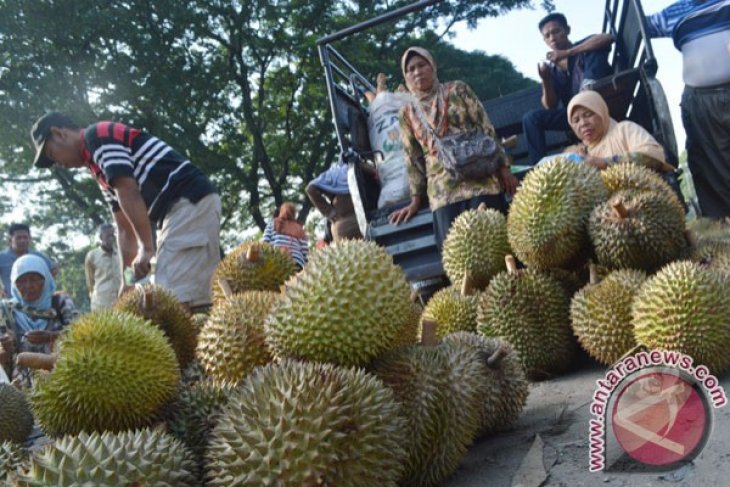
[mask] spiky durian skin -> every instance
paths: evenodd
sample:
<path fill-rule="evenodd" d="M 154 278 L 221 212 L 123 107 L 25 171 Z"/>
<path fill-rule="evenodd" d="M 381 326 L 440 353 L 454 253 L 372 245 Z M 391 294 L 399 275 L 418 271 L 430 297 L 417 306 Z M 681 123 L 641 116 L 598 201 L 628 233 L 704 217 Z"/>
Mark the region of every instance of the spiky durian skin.
<path fill-rule="evenodd" d="M 704 218 L 698 218 L 687 221 L 686 225 L 687 229 L 695 234 L 699 240 L 730 241 L 730 225 L 719 220 L 718 219 Z"/>
<path fill-rule="evenodd" d="M 597 284 L 588 284 L 573 297 L 571 304 L 571 322 L 573 330 L 579 342 L 589 355 L 605 365 L 610 365 L 636 346 L 632 321 L 631 308 L 635 296 L 646 279 L 646 274 L 640 270 L 625 269 L 612 272 Z"/>
<path fill-rule="evenodd" d="M 265 321 L 275 303 L 281 298 L 279 294 L 266 291 L 249 291 L 232 297 L 215 305 L 207 322 L 201 331 L 198 340 L 197 357 L 205 372 L 212 380 L 221 383 L 237 383 L 246 377 L 256 366 L 264 365 L 273 359 L 265 341 L 264 330 Z"/>
<path fill-rule="evenodd" d="M 0 384 L 0 442 L 7 441 L 18 443 L 23 443 L 28 437 L 32 431 L 34 420 L 29 406 L 24 394 L 20 390 L 9 384 Z"/>
<path fill-rule="evenodd" d="M 720 373 L 730 367 L 730 294 L 728 290 L 730 282 L 726 276 L 688 261 L 679 261 L 667 265 L 643 284 L 632 305 L 632 312 L 635 337 L 638 343 L 650 349 L 674 350 L 688 355 L 693 358 L 695 364 L 705 364 L 715 373 Z"/>
<path fill-rule="evenodd" d="M 194 475 L 195 464 L 192 455 L 179 440 L 159 430 L 142 429 L 137 431 L 109 432 L 88 434 L 83 432 L 76 436 L 64 436 L 31 457 L 31 467 L 17 481 L 18 487 L 43 486 L 73 487 L 91 485 L 101 487 L 126 486 L 134 485 L 182 487 L 199 485 Z"/>
<path fill-rule="evenodd" d="M 634 193 L 626 191 L 614 194 L 607 202 L 596 207 L 593 212 L 589 224 L 589 233 L 599 263 L 613 269 L 630 268 L 652 272 L 669 262 L 679 257 L 687 244 L 684 232 L 684 216 L 678 213 L 666 196 L 653 192 L 642 192 Z M 619 215 L 612 205 L 621 204 L 627 212 L 626 217 Z"/>
<path fill-rule="evenodd" d="M 54 370 L 50 375 L 36 382 L 30 398 L 36 418 L 44 431 L 51 436 L 98 431 L 121 431 L 149 425 L 164 406 L 175 397 L 180 379 L 180 370 L 174 351 L 162 331 L 139 317 L 114 310 L 105 310 L 90 313 L 81 317 L 68 328 L 59 345 L 60 351 Z"/>
<path fill-rule="evenodd" d="M 265 327 L 268 344 L 276 356 L 296 358 L 347 365 L 365 365 L 373 358 L 396 344 L 398 332 L 412 316 L 409 286 L 401 269 L 393 264 L 392 257 L 374 243 L 360 240 L 340 242 L 315 253 L 302 273 L 287 284 L 285 295 L 274 307 Z"/>
<path fill-rule="evenodd" d="M 361 370 L 322 364 L 285 360 L 280 363 L 257 368 L 231 396 L 213 432 L 207 454 L 207 486 L 335 485 L 343 487 L 395 486 L 403 471 L 404 450 L 403 445 L 407 444 L 405 420 L 392 392 L 374 377 Z"/>
<path fill-rule="evenodd" d="M 572 358 L 575 347 L 569 322 L 569 300 L 564 290 L 556 279 L 537 270 L 528 268 L 511 273 L 505 272 L 496 276 L 482 295 L 478 311 L 478 322 L 477 331 L 480 335 L 488 337 L 499 337 L 511 344 L 518 353 L 528 377 L 536 379 L 546 377 L 563 372 L 568 366 Z"/>
<path fill-rule="evenodd" d="M 691 261 L 703 264 L 707 268 L 724 274 L 730 276 L 730 240 L 717 240 L 705 239 L 700 241 L 690 249 L 689 253 Z"/>
<path fill-rule="evenodd" d="M 464 332 L 457 332 L 447 336 L 443 339 L 443 343 L 454 343 L 473 348 L 479 352 L 480 358 L 484 362 L 501 348 L 505 348 L 506 353 L 500 362 L 492 366 L 485 366 L 484 391 L 481 401 L 480 425 L 477 436 L 482 436 L 507 429 L 517 420 L 525 405 L 529 394 L 529 385 L 518 354 L 508 342 L 500 339 L 483 337 L 474 333 Z"/>
<path fill-rule="evenodd" d="M 533 169 L 524 179 L 512 202 L 507 221 L 509 243 L 519 260 L 529 267 L 538 268 L 567 268 L 580 258 L 588 242 L 587 221 L 594 206 L 608 197 L 608 191 L 603 182 L 599 171 L 587 165 L 579 164 L 563 159 L 557 159 Z"/>
<path fill-rule="evenodd" d="M 476 326 L 478 299 L 478 295 L 463 295 L 453 287 L 449 287 L 438 291 L 431 298 L 425 306 L 421 319 L 421 323 L 425 320 L 430 320 L 437 323 L 436 330 L 436 339 L 439 340 L 451 333 L 458 331 L 476 331 Z"/>
<path fill-rule="evenodd" d="M 485 390 L 483 364 L 474 350 L 454 344 L 442 344 L 432 347 L 417 346 L 405 347 L 391 351 L 377 358 L 371 365 L 372 372 L 393 390 L 397 399 L 401 404 L 407 420 L 408 441 L 405 445 L 408 455 L 400 485 L 409 486 L 436 486 L 457 469 L 476 433 L 480 419 L 480 402 Z"/>
<path fill-rule="evenodd" d="M 0 482 L 3 485 L 12 485 L 11 478 L 14 478 L 20 470 L 24 469 L 28 460 L 28 452 L 17 443 L 9 441 L 0 442 Z"/>
<path fill-rule="evenodd" d="M 197 340 L 197 331 L 192 323 L 191 316 L 170 291 L 160 286 L 150 284 L 143 286 L 139 286 L 121 296 L 114 307 L 119 310 L 134 314 L 150 321 L 155 325 L 161 328 L 169 340 L 177 356 L 181 369 L 186 368 L 194 359 Z M 149 308 L 145 308 L 145 294 L 149 299 Z"/>
<path fill-rule="evenodd" d="M 220 415 L 222 409 L 226 404 L 235 386 L 224 384 L 217 384 L 210 382 L 198 382 L 182 390 L 178 399 L 175 404 L 170 418 L 166 423 L 168 432 L 188 447 L 194 456 L 198 467 L 198 475 L 202 478 L 205 451 L 212 431 Z"/>
<path fill-rule="evenodd" d="M 456 285 L 461 285 L 465 275 L 469 275 L 473 286 L 477 289 L 484 289 L 495 274 L 506 269 L 504 257 L 511 252 L 507 236 L 507 228 L 506 219 L 502 213 L 493 209 L 478 209 L 464 212 L 455 219 L 444 242 L 442 256 L 444 269 L 449 279 Z"/>
<path fill-rule="evenodd" d="M 219 264 L 214 273 L 212 280 L 213 299 L 214 303 L 224 300 L 225 296 L 218 280 L 224 279 L 228 282 L 233 293 L 242 293 L 246 291 L 279 291 L 280 287 L 292 276 L 297 272 L 296 264 L 290 255 L 283 250 L 265 242 L 249 241 L 241 244 L 228 254 Z M 253 247 L 258 253 L 257 258 L 252 261 L 247 260 L 247 253 Z"/>
<path fill-rule="evenodd" d="M 618 164 L 610 166 L 601 172 L 602 178 L 606 186 L 612 194 L 618 192 L 628 190 L 634 192 L 656 192 L 665 196 L 679 215 L 684 218 L 685 212 L 684 207 L 676 193 L 662 177 L 655 171 L 643 166 L 628 162 Z"/>
<path fill-rule="evenodd" d="M 420 326 L 423 309 L 420 304 L 412 302 L 410 306 L 410 313 L 405 323 L 400 328 L 398 332 L 392 348 L 411 345 L 418 343 L 420 334 Z"/>

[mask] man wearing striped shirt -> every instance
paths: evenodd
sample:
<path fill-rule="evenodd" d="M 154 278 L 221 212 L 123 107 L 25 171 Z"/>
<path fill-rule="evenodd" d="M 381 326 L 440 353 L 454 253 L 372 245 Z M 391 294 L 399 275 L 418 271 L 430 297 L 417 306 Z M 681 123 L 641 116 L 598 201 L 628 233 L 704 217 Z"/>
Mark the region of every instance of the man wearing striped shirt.
<path fill-rule="evenodd" d="M 647 17 L 647 34 L 651 37 L 672 37 L 675 47 L 682 53 L 685 88 L 681 103 L 683 124 L 686 132 L 686 146 L 689 166 L 697 193 L 700 208 L 704 216 L 725 220 L 730 224 L 730 0 L 681 0 L 673 3 L 663 10 Z"/>
<path fill-rule="evenodd" d="M 210 279 L 219 260 L 220 199 L 208 178 L 188 160 L 163 141 L 140 130 L 115 122 L 98 122 L 83 130 L 68 116 L 55 112 L 42 116 L 33 126 L 31 134 L 36 150 L 34 166 L 47 169 L 55 164 L 64 168 L 87 167 L 99 184 L 105 199 L 110 206 L 118 231 L 118 245 L 122 258 L 122 267 L 132 267 L 136 279 L 141 279 L 151 272 L 150 262 L 155 253 L 152 224 L 157 224 L 157 237 L 155 282 L 171 290 L 180 301 L 193 308 L 210 304 Z"/>

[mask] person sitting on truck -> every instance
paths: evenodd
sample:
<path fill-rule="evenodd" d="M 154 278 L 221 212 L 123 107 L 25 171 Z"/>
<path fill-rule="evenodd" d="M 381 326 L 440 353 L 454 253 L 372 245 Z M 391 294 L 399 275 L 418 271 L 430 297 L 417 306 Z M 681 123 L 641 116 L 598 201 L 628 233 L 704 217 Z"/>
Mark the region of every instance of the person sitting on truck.
<path fill-rule="evenodd" d="M 408 89 L 415 99 L 402 108 L 400 114 L 401 133 L 408 172 L 411 200 L 410 205 L 390 214 L 390 223 L 395 224 L 408 221 L 418 212 L 427 195 L 433 215 L 434 231 L 437 245 L 440 249 L 452 223 L 462 211 L 476 208 L 482 203 L 501 212 L 506 212 L 505 192 L 514 193 L 518 182 L 511 172 L 506 154 L 501 147 L 483 105 L 469 86 L 460 81 L 440 83 L 437 76 L 437 66 L 431 54 L 423 48 L 411 47 L 403 55 L 401 65 Z M 439 160 L 430 127 L 443 127 L 444 121 L 447 126 L 445 133 L 450 135 L 478 130 L 494 138 L 502 155 L 501 166 L 496 174 L 482 181 L 466 180 L 458 181 L 451 176 Z"/>
<path fill-rule="evenodd" d="M 18 352 L 29 352 L 50 353 L 61 329 L 68 325 L 79 315 L 70 297 L 64 293 L 55 291 L 55 282 L 46 262 L 39 256 L 27 254 L 14 261 L 11 273 L 11 298 L 0 301 L 0 366 L 4 367 L 8 376 L 18 380 L 24 385 L 31 385 L 31 375 L 28 369 L 20 367 L 13 367 L 14 358 Z"/>
<path fill-rule="evenodd" d="M 699 205 L 703 215 L 730 223 L 730 54 L 730 2 L 726 0 L 678 0 L 661 11 L 646 17 L 648 37 L 672 37 L 675 47 L 682 52 L 684 89 L 681 102 L 682 119 L 686 134 L 687 160 L 697 194 Z"/>
<path fill-rule="evenodd" d="M 347 180 L 347 164 L 339 162 L 318 176 L 308 184 L 305 191 L 311 202 L 331 224 L 332 237 L 335 242 L 345 239 L 361 239 L 362 235 L 357 220 Z"/>
<path fill-rule="evenodd" d="M 568 106 L 568 120 L 577 137 L 581 140 L 581 144 L 565 149 L 569 152 L 575 152 L 583 156 L 584 162 L 602 170 L 613 164 L 621 162 L 630 162 L 648 167 L 659 172 L 670 172 L 675 169 L 666 162 L 663 147 L 642 126 L 627 120 L 618 123 L 610 117 L 608 106 L 600 94 L 594 91 L 586 90 L 573 97 Z"/>
<path fill-rule="evenodd" d="M 266 226 L 263 237 L 263 241 L 269 243 L 273 246 L 282 249 L 290 254 L 299 269 L 303 268 L 307 262 L 309 241 L 304 228 L 296 219 L 296 208 L 294 203 L 286 202 L 281 204 L 272 221 Z"/>
<path fill-rule="evenodd" d="M 614 38 L 609 34 L 596 34 L 574 43 L 569 40 L 570 28 L 564 15 L 559 13 L 552 13 L 543 18 L 538 25 L 544 41 L 551 50 L 546 55 L 547 61 L 541 61 L 538 65 L 538 72 L 542 82 L 542 94 L 541 101 L 543 108 L 527 112 L 523 118 L 523 128 L 528 149 L 528 164 L 535 165 L 547 152 L 545 131 L 569 131 L 566 115 L 566 108 L 571 98 L 582 89 L 588 87 L 597 80 L 612 73 L 607 59 Z"/>

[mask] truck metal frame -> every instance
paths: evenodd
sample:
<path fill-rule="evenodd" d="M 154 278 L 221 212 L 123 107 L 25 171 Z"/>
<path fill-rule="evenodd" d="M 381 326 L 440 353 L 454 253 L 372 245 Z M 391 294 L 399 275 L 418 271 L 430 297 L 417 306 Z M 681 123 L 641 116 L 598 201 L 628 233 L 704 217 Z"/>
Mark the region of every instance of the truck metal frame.
<path fill-rule="evenodd" d="M 378 185 L 369 172 L 363 169 L 365 165 L 374 166 L 375 155 L 368 140 L 367 111 L 364 94 L 368 91 L 375 91 L 373 84 L 336 50 L 332 44 L 371 28 L 423 10 L 435 4 L 441 0 L 420 1 L 347 28 L 317 40 L 320 59 L 324 68 L 327 91 L 342 158 L 348 165 L 348 179 L 359 224 L 365 237 L 383 246 L 403 270 L 414 288 L 425 296 L 448 283 L 441 264 L 441 256 L 433 236 L 432 215 L 429 208 L 423 208 L 409 222 L 396 226 L 390 224 L 387 217 L 392 211 L 407 205 L 407 201 L 381 209 L 377 209 Z M 640 0 L 606 0 L 602 31 L 614 35 L 615 45 L 611 59 L 613 74 L 596 82 L 593 88 L 606 99 L 612 117 L 620 121 L 628 119 L 646 128 L 663 145 L 668 162 L 677 168 L 678 158 L 676 141 L 668 105 L 662 88 L 655 76 L 658 66 L 646 28 L 646 21 Z M 526 164 L 527 150 L 522 131 L 522 117 L 526 112 L 540 107 L 541 87 L 524 90 L 483 102 L 498 135 L 503 138 L 517 136 L 517 145 L 508 151 L 515 167 Z M 555 152 L 570 144 L 568 134 L 552 131 L 547 138 L 549 151 Z M 669 175 L 670 180 L 678 178 L 678 172 Z"/>

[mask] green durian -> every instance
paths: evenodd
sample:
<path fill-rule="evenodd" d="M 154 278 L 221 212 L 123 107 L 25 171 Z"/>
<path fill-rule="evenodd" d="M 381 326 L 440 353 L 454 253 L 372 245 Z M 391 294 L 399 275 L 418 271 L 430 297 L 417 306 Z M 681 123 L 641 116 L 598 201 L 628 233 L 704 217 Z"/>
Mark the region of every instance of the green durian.
<path fill-rule="evenodd" d="M 284 297 L 274 307 L 265 327 L 267 343 L 276 356 L 348 365 L 365 365 L 373 358 L 397 345 L 399 332 L 412 316 L 410 288 L 401 269 L 393 263 L 392 258 L 385 250 L 372 242 L 361 240 L 346 240 L 326 248 L 314 254 L 301 274 L 287 283 Z"/>
<path fill-rule="evenodd" d="M 395 486 L 402 474 L 405 455 L 404 447 L 407 443 L 405 420 L 392 392 L 374 377 L 361 370 L 316 363 L 287 360 L 257 368 L 232 394 L 212 434 L 207 453 L 207 486 L 320 485 L 347 487 Z"/>
<path fill-rule="evenodd" d="M 37 380 L 30 396 L 33 411 L 42 429 L 51 436 L 108 430 L 116 432 L 150 425 L 167 404 L 175 398 L 180 378 L 179 365 L 169 341 L 161 330 L 135 315 L 114 310 L 104 310 L 83 315 L 66 330 L 59 345 L 60 352 L 53 371 L 47 376 Z"/>
<path fill-rule="evenodd" d="M 9 441 L 17 443 L 24 443 L 33 429 L 34 419 L 24 393 L 19 390 L 15 387 L 9 384 L 0 384 L 0 442 Z"/>

